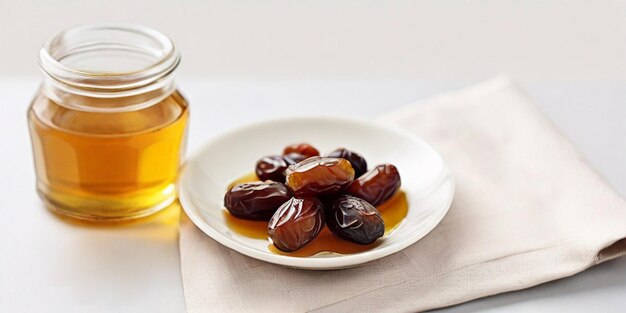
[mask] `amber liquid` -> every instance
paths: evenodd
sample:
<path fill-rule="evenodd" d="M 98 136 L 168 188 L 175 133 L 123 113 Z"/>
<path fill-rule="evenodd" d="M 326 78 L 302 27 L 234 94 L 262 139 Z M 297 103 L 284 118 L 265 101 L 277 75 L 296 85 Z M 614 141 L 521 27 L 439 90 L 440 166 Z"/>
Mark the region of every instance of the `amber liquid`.
<path fill-rule="evenodd" d="M 322 253 L 349 254 L 361 252 L 369 250 L 377 246 L 381 243 L 380 239 L 373 243 L 368 245 L 361 245 L 344 240 L 336 236 L 329 231 L 325 226 L 316 239 L 306 246 L 294 252 L 284 252 L 279 250 L 268 241 L 268 247 L 269 251 L 278 254 L 299 257 L 307 257 Z M 400 191 L 390 199 L 377 207 L 385 224 L 385 233 L 383 237 L 387 236 L 401 224 L 408 212 L 408 204 L 406 196 L 404 192 Z M 224 209 L 224 216 L 227 226 L 236 233 L 251 238 L 263 240 L 268 240 L 267 227 L 268 229 L 268 222 L 260 221 L 251 221 L 238 218 L 231 215 L 228 211 Z M 259 180 L 256 175 L 252 174 L 243 177 L 232 183 L 229 188 L 236 184 Z"/>
<path fill-rule="evenodd" d="M 71 109 L 58 105 L 40 93 L 34 100 L 29 111 L 29 124 L 34 155 L 38 191 L 50 209 L 57 213 L 70 217 L 88 220 L 108 220 L 113 221 L 128 220 L 149 215 L 165 207 L 176 199 L 175 181 L 182 158 L 188 111 L 186 100 L 177 92 L 158 103 L 142 109 L 123 112 L 96 112 Z"/>

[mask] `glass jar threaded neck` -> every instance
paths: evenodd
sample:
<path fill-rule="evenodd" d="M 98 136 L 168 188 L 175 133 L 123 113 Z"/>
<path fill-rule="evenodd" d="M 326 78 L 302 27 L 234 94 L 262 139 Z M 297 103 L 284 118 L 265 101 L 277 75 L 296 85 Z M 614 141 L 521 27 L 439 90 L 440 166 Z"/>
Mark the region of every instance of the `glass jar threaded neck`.
<path fill-rule="evenodd" d="M 46 42 L 39 55 L 39 64 L 45 76 L 43 90 L 50 99 L 61 105 L 80 110 L 111 112 L 137 110 L 159 102 L 175 90 L 173 75 L 180 61 L 180 57 L 171 40 L 162 33 L 143 26 L 127 24 L 91 24 L 61 31 Z"/>

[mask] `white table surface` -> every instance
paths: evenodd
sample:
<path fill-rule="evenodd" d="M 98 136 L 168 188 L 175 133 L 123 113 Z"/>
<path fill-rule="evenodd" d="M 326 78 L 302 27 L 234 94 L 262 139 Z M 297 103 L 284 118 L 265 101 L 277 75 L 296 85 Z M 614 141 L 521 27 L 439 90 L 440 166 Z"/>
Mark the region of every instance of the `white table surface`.
<path fill-rule="evenodd" d="M 44 209 L 35 192 L 31 153 L 26 123 L 26 108 L 38 84 L 37 77 L 17 79 L 0 77 L 0 94 L 3 100 L 0 113 L 2 151 L 0 157 L 1 188 L 0 229 L 0 312 L 184 312 L 185 308 L 179 266 L 176 226 L 151 224 L 117 228 L 93 228 L 69 224 L 54 217 Z M 182 79 L 180 88 L 189 97 L 192 107 L 189 153 L 203 141 L 224 131 L 250 122 L 274 117 L 313 113 L 319 114 L 368 117 L 430 95 L 468 85 L 467 82 L 432 82 L 416 80 L 346 81 L 207 81 Z M 588 84 L 542 83 L 525 87 L 555 124 L 574 142 L 597 170 L 624 196 L 626 191 L 626 88 L 619 84 Z M 576 276 L 526 290 L 482 299 L 444 310 L 452 312 L 483 311 L 531 312 L 543 311 L 596 312 L 620 312 L 626 307 L 626 257 L 600 265 Z"/>

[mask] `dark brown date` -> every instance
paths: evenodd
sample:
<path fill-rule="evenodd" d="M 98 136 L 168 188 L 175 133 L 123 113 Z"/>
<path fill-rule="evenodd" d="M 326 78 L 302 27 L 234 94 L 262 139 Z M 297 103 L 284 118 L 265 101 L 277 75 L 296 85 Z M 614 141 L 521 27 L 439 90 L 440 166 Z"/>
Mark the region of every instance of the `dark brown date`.
<path fill-rule="evenodd" d="M 347 193 L 365 200 L 374 206 L 377 206 L 389 199 L 400 189 L 401 183 L 401 179 L 398 170 L 394 165 L 388 164 L 383 164 L 378 166 L 364 174 L 353 182 L 347 189 Z"/>
<path fill-rule="evenodd" d="M 317 156 L 318 157 L 312 157 L 291 166 L 285 171 L 286 175 L 286 184 L 298 195 L 302 195 L 317 196 L 326 195 L 338 192 L 352 182 L 354 178 L 354 170 L 351 165 L 347 160 L 338 158 L 325 158 Z"/>
<path fill-rule="evenodd" d="M 288 164 L 290 165 L 298 163 L 308 158 L 304 155 L 297 153 L 293 152 L 283 156 L 283 157 Z"/>
<path fill-rule="evenodd" d="M 305 246 L 315 239 L 324 226 L 325 217 L 322 203 L 316 198 L 292 198 L 281 205 L 272 217 L 268 226 L 268 234 L 275 246 L 279 249 L 286 252 L 291 252 L 299 249 Z"/>
<path fill-rule="evenodd" d="M 270 180 L 277 182 L 285 183 L 285 171 L 292 162 L 288 162 L 283 156 L 267 156 L 262 158 L 256 163 L 255 172 L 259 179 L 263 181 Z"/>
<path fill-rule="evenodd" d="M 367 170 L 367 162 L 363 157 L 356 153 L 350 150 L 343 148 L 339 148 L 327 154 L 326 157 L 341 158 L 348 160 L 351 164 L 355 172 L 355 177 L 357 178 L 364 174 Z"/>
<path fill-rule="evenodd" d="M 384 223 L 377 209 L 365 200 L 355 197 L 347 195 L 342 195 L 335 200 L 328 212 L 326 222 L 329 229 L 336 235 L 346 240 L 360 244 L 369 244 L 373 242 L 378 238 L 383 236 L 385 229 Z"/>
<path fill-rule="evenodd" d="M 224 201 L 224 205 L 231 214 L 242 219 L 255 220 L 269 220 L 277 209 L 280 206 L 292 197 L 291 191 L 282 183 L 274 182 L 250 182 L 236 185 L 225 194 Z"/>
<path fill-rule="evenodd" d="M 297 153 L 303 155 L 307 158 L 320 155 L 318 150 L 316 148 L 309 144 L 303 143 L 298 143 L 300 144 L 295 144 L 287 146 L 283 151 L 283 155 L 287 155 L 291 153 Z"/>

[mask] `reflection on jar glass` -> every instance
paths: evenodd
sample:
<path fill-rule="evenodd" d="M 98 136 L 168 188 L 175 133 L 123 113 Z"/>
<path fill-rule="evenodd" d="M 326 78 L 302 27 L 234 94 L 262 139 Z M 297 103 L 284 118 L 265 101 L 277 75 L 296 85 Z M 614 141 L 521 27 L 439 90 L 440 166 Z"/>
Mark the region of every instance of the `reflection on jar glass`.
<path fill-rule="evenodd" d="M 187 100 L 175 89 L 174 72 L 180 61 L 180 57 L 170 39 L 158 32 L 141 26 L 120 24 L 102 24 L 85 26 L 62 31 L 50 39 L 40 51 L 40 65 L 44 75 L 43 82 L 29 109 L 28 118 L 37 177 L 37 190 L 49 209 L 59 214 L 80 219 L 96 221 L 116 221 L 134 219 L 152 214 L 172 203 L 176 197 L 175 183 L 179 166 L 183 160 L 188 109 Z"/>

